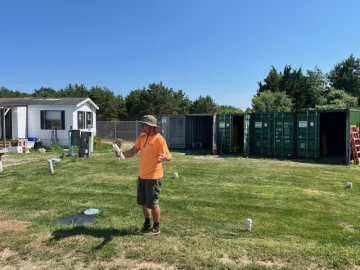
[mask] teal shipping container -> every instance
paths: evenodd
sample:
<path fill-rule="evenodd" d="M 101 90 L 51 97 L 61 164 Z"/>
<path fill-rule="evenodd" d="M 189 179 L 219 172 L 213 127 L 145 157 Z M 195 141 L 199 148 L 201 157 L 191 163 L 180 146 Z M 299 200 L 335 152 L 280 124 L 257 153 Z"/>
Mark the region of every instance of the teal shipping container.
<path fill-rule="evenodd" d="M 217 117 L 217 153 L 222 154 L 239 154 L 247 156 L 249 152 L 249 147 L 250 119 L 250 114 L 218 114 Z"/>
<path fill-rule="evenodd" d="M 292 113 L 254 113 L 251 117 L 251 156 L 263 157 L 286 158 L 293 158 L 296 152 L 294 143 L 295 139 L 295 115 Z"/>
<path fill-rule="evenodd" d="M 216 115 L 208 114 L 189 114 L 185 116 L 185 142 L 186 148 L 195 149 L 203 149 L 209 150 L 213 153 L 213 149 L 215 144 L 216 124 Z"/>
<path fill-rule="evenodd" d="M 161 121 L 161 131 L 170 149 L 206 149 L 213 153 L 216 145 L 216 140 L 215 142 L 216 134 L 216 115 L 208 114 L 190 114 L 186 115 L 182 115 L 162 116 Z"/>

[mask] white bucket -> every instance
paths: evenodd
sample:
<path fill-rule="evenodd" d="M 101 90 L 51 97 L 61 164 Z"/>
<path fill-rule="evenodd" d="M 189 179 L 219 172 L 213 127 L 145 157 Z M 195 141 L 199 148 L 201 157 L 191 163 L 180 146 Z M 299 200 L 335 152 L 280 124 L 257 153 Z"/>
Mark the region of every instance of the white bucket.
<path fill-rule="evenodd" d="M 33 141 L 26 141 L 25 144 L 25 148 L 28 148 L 29 149 L 34 147 L 35 142 Z"/>

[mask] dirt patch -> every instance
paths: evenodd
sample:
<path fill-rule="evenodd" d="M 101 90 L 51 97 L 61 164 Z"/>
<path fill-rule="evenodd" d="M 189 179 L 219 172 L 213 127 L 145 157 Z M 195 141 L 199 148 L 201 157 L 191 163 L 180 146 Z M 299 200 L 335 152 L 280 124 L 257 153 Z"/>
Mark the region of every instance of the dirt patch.
<path fill-rule="evenodd" d="M 337 220 L 338 223 L 346 230 L 351 232 L 355 232 L 355 229 L 353 225 L 343 220 Z"/>
<path fill-rule="evenodd" d="M 0 211 L 0 220 L 7 219 L 8 215 L 8 213 L 4 211 Z"/>
<path fill-rule="evenodd" d="M 223 264 L 231 266 L 232 264 L 232 266 L 236 265 L 236 262 L 229 258 L 230 257 L 226 254 L 224 254 L 222 258 L 221 257 L 219 261 Z"/>
<path fill-rule="evenodd" d="M 225 159 L 219 156 L 213 155 L 209 155 L 205 156 L 195 156 L 194 159 L 209 160 L 224 161 Z"/>
<path fill-rule="evenodd" d="M 107 262 L 99 262 L 88 264 L 83 263 L 80 258 L 74 258 L 72 253 L 70 257 L 68 256 L 64 256 L 64 260 L 61 262 L 57 262 L 53 260 L 44 261 L 32 260 L 28 260 L 20 259 L 20 255 L 18 260 L 11 262 L 12 265 L 7 265 L 6 260 L 11 257 L 18 256 L 18 253 L 13 251 L 9 249 L 6 249 L 0 252 L 0 265 L 2 270 L 18 270 L 39 269 L 43 270 L 52 269 L 73 269 L 77 270 L 84 269 L 132 269 L 136 270 L 145 269 L 173 270 L 178 269 L 174 266 L 166 264 L 160 264 L 153 262 L 142 261 L 132 260 L 124 258 L 118 258 L 115 260 Z"/>
<path fill-rule="evenodd" d="M 274 266 L 279 266 L 277 267 L 282 266 L 284 265 L 277 264 L 271 261 L 257 261 L 256 263 L 262 266 L 264 266 L 268 268 L 270 268 Z"/>
<path fill-rule="evenodd" d="M 9 221 L 0 221 L 0 231 L 11 232 L 24 232 L 28 231 L 28 227 L 32 224 L 30 222 L 18 221 L 13 220 Z"/>
<path fill-rule="evenodd" d="M 18 165 L 29 163 L 36 162 L 40 160 L 41 159 L 36 158 L 32 158 L 16 159 L 12 159 L 5 156 L 4 155 L 3 162 L 3 167 L 13 166 Z"/>
<path fill-rule="evenodd" d="M 230 183 L 225 183 L 227 182 L 221 184 L 224 185 L 222 186 L 229 188 L 235 188 L 241 186 L 240 184 Z"/>
<path fill-rule="evenodd" d="M 0 261 L 2 262 L 13 256 L 18 254 L 17 252 L 10 250 L 12 249 L 6 248 L 4 250 L 0 251 Z"/>
<path fill-rule="evenodd" d="M 123 258 L 119 258 L 109 263 L 100 263 L 96 265 L 92 265 L 91 267 L 102 267 L 120 269 L 133 269 L 137 270 L 144 269 L 150 269 L 169 270 L 173 270 L 177 269 L 176 267 L 171 265 L 165 264 L 160 264 L 153 262 L 148 262 L 133 260 Z"/>
<path fill-rule="evenodd" d="M 123 255 L 109 261 L 99 261 L 87 263 L 84 262 L 82 257 L 75 254 L 75 250 L 62 255 L 62 260 L 42 260 L 21 258 L 18 253 L 7 248 L 0 253 L 0 268 L 8 270 L 18 270 L 39 269 L 43 270 L 52 269 L 73 269 L 77 270 L 84 269 L 135 269 L 139 270 L 142 269 L 176 270 L 176 267 L 165 263 L 159 263 L 148 261 L 133 260 L 125 258 Z M 30 251 L 29 256 L 31 256 L 31 251 L 44 251 L 44 249 L 50 253 L 54 251 L 54 247 L 44 245 L 52 236 L 48 233 L 46 234 L 42 234 L 36 238 L 29 244 L 25 247 Z M 85 243 L 89 240 L 84 235 L 79 235 L 61 241 L 64 243 L 69 242 Z M 12 257 L 11 262 L 6 262 L 6 259 Z M 15 254 L 16 258 L 13 258 Z"/>
<path fill-rule="evenodd" d="M 333 196 L 334 194 L 335 193 L 323 191 L 311 189 L 304 189 L 304 192 L 309 195 L 316 196 L 322 196 L 326 195 L 329 196 Z"/>
<path fill-rule="evenodd" d="M 124 176 L 120 174 L 106 174 L 105 170 L 104 172 L 100 173 L 94 173 L 91 175 L 91 179 L 96 179 L 96 181 L 110 181 L 108 182 L 117 181 L 117 182 L 124 181 L 130 181 L 134 182 L 137 180 L 136 176 Z M 79 180 L 88 180 L 89 178 L 89 176 L 87 175 L 85 176 L 79 177 Z"/>
<path fill-rule="evenodd" d="M 40 210 L 29 213 L 29 217 L 35 218 L 44 217 L 53 217 L 57 216 L 58 212 L 54 209 L 50 210 Z"/>
<path fill-rule="evenodd" d="M 324 193 L 318 190 L 309 189 L 305 189 L 304 192 L 307 194 L 311 195 L 322 196 L 323 194 Z"/>

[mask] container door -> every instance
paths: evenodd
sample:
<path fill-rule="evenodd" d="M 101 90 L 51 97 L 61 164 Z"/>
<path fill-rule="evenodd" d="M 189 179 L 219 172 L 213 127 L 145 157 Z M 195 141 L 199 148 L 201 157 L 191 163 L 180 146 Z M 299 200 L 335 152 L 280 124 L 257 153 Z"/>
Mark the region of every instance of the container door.
<path fill-rule="evenodd" d="M 175 149 L 184 149 L 185 147 L 185 117 L 183 116 L 172 116 L 170 117 L 169 118 L 169 134 L 168 139 L 169 143 L 169 147 Z"/>
<path fill-rule="evenodd" d="M 212 128 L 212 154 L 216 154 L 217 148 L 217 127 L 216 122 L 217 124 L 217 118 L 216 114 L 213 114 L 212 121 L 212 125 L 213 123 Z"/>
<path fill-rule="evenodd" d="M 275 126 L 274 149 L 274 156 L 278 158 L 290 158 L 294 157 L 294 119 L 294 115 L 289 113 L 279 113 L 274 116 Z"/>
<path fill-rule="evenodd" d="M 244 147 L 244 151 L 243 151 L 245 156 L 247 156 L 249 155 L 250 141 L 250 114 L 244 114 Z"/>
<path fill-rule="evenodd" d="M 163 116 L 161 119 L 161 127 L 162 135 L 166 141 L 169 147 L 170 147 L 169 134 L 169 117 L 167 116 Z"/>
<path fill-rule="evenodd" d="M 261 157 L 272 157 L 274 150 L 273 151 L 274 145 L 274 122 L 273 117 L 274 119 L 274 114 L 270 113 L 255 113 L 253 116 L 253 128 L 252 126 L 253 132 L 253 155 Z"/>
<path fill-rule="evenodd" d="M 218 118 L 218 131 L 217 135 L 218 141 L 218 145 L 220 153 L 225 154 L 231 153 L 233 148 L 233 132 L 232 115 L 218 115 L 217 120 Z"/>
<path fill-rule="evenodd" d="M 348 140 L 346 145 L 350 146 L 347 149 L 348 163 L 352 158 L 352 152 L 350 142 L 351 135 L 350 128 L 351 125 L 355 125 L 359 131 L 360 125 L 360 110 L 349 110 L 347 114 L 346 132 Z"/>
<path fill-rule="evenodd" d="M 301 112 L 297 114 L 297 155 L 299 158 L 314 159 L 318 159 L 320 156 L 320 116 L 319 112 L 307 111 L 309 112 Z"/>

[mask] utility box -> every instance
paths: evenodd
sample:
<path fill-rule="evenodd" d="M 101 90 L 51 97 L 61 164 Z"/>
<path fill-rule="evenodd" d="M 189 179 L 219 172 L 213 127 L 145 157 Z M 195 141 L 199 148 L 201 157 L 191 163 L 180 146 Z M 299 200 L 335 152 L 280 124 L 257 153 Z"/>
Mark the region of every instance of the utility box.
<path fill-rule="evenodd" d="M 79 151 L 79 157 L 90 157 L 90 142 L 92 141 L 91 136 L 92 136 L 92 132 L 90 132 L 82 131 L 81 134 L 80 138 Z"/>
<path fill-rule="evenodd" d="M 80 144 L 80 136 L 81 138 L 80 134 L 81 134 L 80 130 L 72 130 L 70 131 L 71 133 L 71 144 L 74 146 L 79 146 Z"/>

